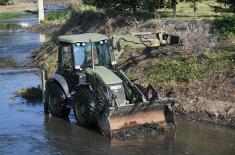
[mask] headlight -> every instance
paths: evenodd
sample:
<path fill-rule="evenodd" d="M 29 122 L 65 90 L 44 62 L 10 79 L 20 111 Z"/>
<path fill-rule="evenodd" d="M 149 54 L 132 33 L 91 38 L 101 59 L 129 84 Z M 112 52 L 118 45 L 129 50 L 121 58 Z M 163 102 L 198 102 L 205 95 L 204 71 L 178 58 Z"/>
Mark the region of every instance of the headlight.
<path fill-rule="evenodd" d="M 113 96 L 117 99 L 118 105 L 118 106 L 122 106 L 126 105 L 126 99 L 124 89 L 122 84 L 117 84 L 119 85 L 110 85 L 108 89 L 108 94 L 110 99 L 113 100 Z"/>
<path fill-rule="evenodd" d="M 110 86 L 110 89 L 113 91 L 119 91 L 117 90 L 122 88 L 122 86 L 120 85 L 112 85 L 114 86 Z"/>

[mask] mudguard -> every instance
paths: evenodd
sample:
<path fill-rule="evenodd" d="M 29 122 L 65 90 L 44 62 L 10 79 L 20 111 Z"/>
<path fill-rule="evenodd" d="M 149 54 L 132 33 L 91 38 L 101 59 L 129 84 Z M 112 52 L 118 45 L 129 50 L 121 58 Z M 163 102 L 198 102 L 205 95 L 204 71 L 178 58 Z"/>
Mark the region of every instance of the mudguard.
<path fill-rule="evenodd" d="M 72 96 L 71 95 L 69 91 L 69 88 L 67 82 L 64 77 L 58 74 L 54 74 L 51 78 L 48 79 L 47 84 L 51 82 L 52 82 L 56 81 L 59 85 L 60 83 L 60 85 L 63 89 L 65 93 L 68 98 Z"/>

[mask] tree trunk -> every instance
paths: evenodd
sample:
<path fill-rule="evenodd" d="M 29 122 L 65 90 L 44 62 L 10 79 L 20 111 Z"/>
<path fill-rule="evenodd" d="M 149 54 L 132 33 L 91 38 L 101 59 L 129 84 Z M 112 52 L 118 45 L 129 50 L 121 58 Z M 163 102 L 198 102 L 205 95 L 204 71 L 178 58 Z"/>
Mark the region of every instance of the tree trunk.
<path fill-rule="evenodd" d="M 176 8 L 177 0 L 172 0 L 172 4 L 173 14 L 176 15 Z"/>
<path fill-rule="evenodd" d="M 192 2 L 195 4 L 193 4 L 194 12 L 195 13 L 197 8 L 196 7 L 196 1 Z"/>

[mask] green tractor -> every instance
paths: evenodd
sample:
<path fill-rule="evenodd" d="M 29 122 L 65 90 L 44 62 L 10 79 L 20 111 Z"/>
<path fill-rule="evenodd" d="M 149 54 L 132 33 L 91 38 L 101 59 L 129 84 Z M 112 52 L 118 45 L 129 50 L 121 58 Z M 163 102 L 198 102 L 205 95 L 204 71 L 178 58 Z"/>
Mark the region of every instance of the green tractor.
<path fill-rule="evenodd" d="M 112 135 L 120 130 L 127 128 L 130 128 L 148 123 L 164 123 L 166 124 L 171 123 L 175 124 L 174 115 L 172 108 L 175 100 L 174 98 L 161 98 L 158 92 L 153 88 L 151 84 L 146 88 L 145 88 L 129 79 L 122 70 L 117 69 L 116 66 L 115 56 L 120 55 L 114 50 L 112 41 L 115 39 L 108 40 L 110 39 L 102 34 L 92 33 L 87 33 L 83 34 L 59 36 L 59 44 L 58 65 L 56 73 L 46 81 L 44 95 L 44 104 L 45 112 L 50 113 L 54 116 L 62 118 L 67 118 L 69 115 L 71 110 L 73 110 L 77 123 L 82 126 L 98 125 L 101 133 L 112 138 Z M 130 36 L 125 38 L 122 36 L 119 40 L 123 39 L 127 41 Z M 135 34 L 134 38 L 139 38 Z M 144 41 L 141 39 L 140 45 Z"/>

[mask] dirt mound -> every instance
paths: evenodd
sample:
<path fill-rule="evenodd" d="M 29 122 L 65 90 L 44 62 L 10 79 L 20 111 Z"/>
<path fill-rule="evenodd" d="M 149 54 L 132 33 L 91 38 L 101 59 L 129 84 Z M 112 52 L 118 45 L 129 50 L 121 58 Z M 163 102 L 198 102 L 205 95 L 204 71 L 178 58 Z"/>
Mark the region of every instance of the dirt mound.
<path fill-rule="evenodd" d="M 231 82 L 231 78 L 234 77 L 234 72 L 230 72 L 230 74 L 226 73 L 221 73 L 207 80 L 199 82 L 193 82 L 187 85 L 182 86 L 182 85 L 178 87 L 177 99 L 176 110 L 179 114 L 187 118 L 197 120 L 205 121 L 224 125 L 228 126 L 235 127 L 235 86 Z"/>

